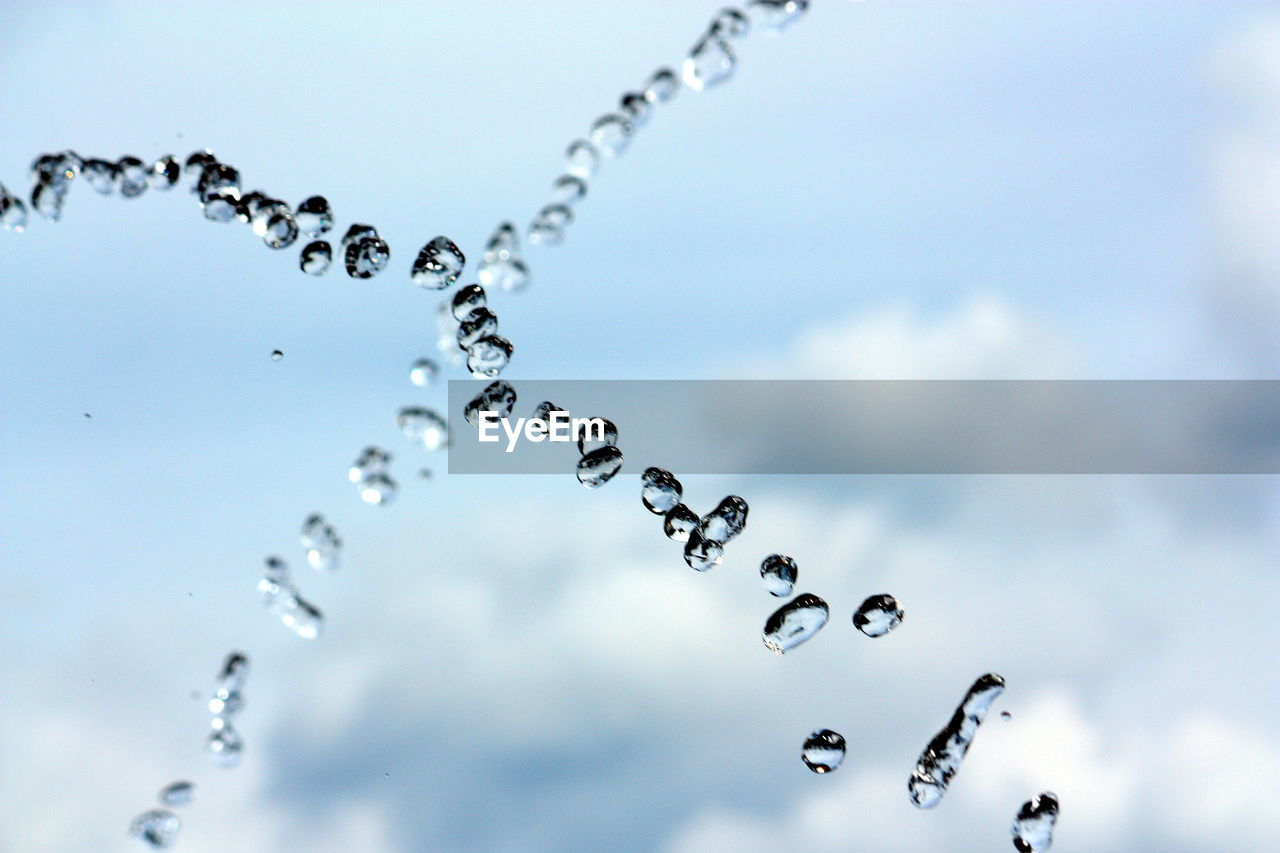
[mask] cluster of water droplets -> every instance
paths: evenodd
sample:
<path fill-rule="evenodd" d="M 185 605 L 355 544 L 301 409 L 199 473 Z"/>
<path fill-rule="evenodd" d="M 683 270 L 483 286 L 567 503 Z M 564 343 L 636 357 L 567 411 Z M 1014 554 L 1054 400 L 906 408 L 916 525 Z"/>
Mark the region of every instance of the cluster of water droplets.
<path fill-rule="evenodd" d="M 1059 812 L 1059 801 L 1053 792 L 1044 792 L 1023 803 L 1016 814 L 1011 829 L 1013 845 L 1021 853 L 1042 853 L 1050 849 Z"/>
<path fill-rule="evenodd" d="M 210 735 L 206 739 L 205 750 L 215 763 L 223 767 L 234 767 L 241 761 L 244 742 L 232 723 L 244 706 L 243 690 L 249 673 L 249 659 L 244 653 L 236 651 L 228 654 L 218 674 L 214 692 L 207 706 L 212 715 Z"/>

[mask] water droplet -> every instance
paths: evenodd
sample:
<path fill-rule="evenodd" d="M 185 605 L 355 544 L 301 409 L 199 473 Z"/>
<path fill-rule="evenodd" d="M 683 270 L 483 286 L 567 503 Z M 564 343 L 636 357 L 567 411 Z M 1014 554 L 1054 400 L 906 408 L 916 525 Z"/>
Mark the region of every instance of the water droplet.
<path fill-rule="evenodd" d="M 389 246 L 382 238 L 376 237 L 364 237 L 346 247 L 344 261 L 346 271 L 351 278 L 368 279 L 382 271 L 388 264 L 390 255 Z"/>
<path fill-rule="evenodd" d="M 474 378 L 493 378 L 499 375 L 509 362 L 514 350 L 513 345 L 506 338 L 496 335 L 485 335 L 467 348 L 467 367 Z"/>
<path fill-rule="evenodd" d="M 486 308 L 481 307 L 469 312 L 458 326 L 457 335 L 457 344 L 461 349 L 469 350 L 482 338 L 496 333 L 498 329 L 498 317 Z"/>
<path fill-rule="evenodd" d="M 637 92 L 630 92 L 623 95 L 620 100 L 620 110 L 633 127 L 640 127 L 648 121 L 652 106 L 644 94 Z"/>
<path fill-rule="evenodd" d="M 332 228 L 334 220 L 329 204 L 323 196 L 311 196 L 299 204 L 296 210 L 295 219 L 300 231 L 310 237 L 316 237 L 327 232 Z"/>
<path fill-rule="evenodd" d="M 722 83 L 732 75 L 736 61 L 734 54 L 725 40 L 708 34 L 696 44 L 682 65 L 682 76 L 686 85 L 697 92 Z"/>
<path fill-rule="evenodd" d="M 723 560 L 723 545 L 719 543 L 704 538 L 699 531 L 695 529 L 690 533 L 684 549 L 684 557 L 687 564 L 695 570 L 702 572 L 721 564 Z"/>
<path fill-rule="evenodd" d="M 519 247 L 517 231 L 513 223 L 507 221 L 502 223 L 496 228 L 487 241 L 483 255 L 483 260 L 501 260 L 517 256 Z"/>
<path fill-rule="evenodd" d="M 1055 828 L 1059 813 L 1059 801 L 1053 792 L 1043 792 L 1022 805 L 1016 815 L 1011 828 L 1014 847 L 1021 853 L 1042 853 L 1051 847 Z"/>
<path fill-rule="evenodd" d="M 228 768 L 236 766 L 241 760 L 243 752 L 243 741 L 241 737 L 229 721 L 222 718 L 216 718 L 214 723 L 221 723 L 214 727 L 206 741 L 205 749 L 215 763 Z"/>
<path fill-rule="evenodd" d="M 361 499 L 365 502 L 374 505 L 385 505 L 391 503 L 396 496 L 398 487 L 396 482 L 385 473 L 375 473 L 367 476 L 359 482 L 358 488 Z"/>
<path fill-rule="evenodd" d="M 650 467 L 643 472 L 641 493 L 643 506 L 653 514 L 665 515 L 679 505 L 682 497 L 682 486 L 672 473 L 664 469 Z"/>
<path fill-rule="evenodd" d="M 281 249 L 290 246 L 297 240 L 299 233 L 299 228 L 293 215 L 288 210 L 282 210 L 277 212 L 267 220 L 265 233 L 263 237 L 264 242 L 270 249 Z"/>
<path fill-rule="evenodd" d="M 757 25 L 768 35 L 776 35 L 804 14 L 809 7 L 809 0 L 748 0 L 747 11 L 757 21 Z"/>
<path fill-rule="evenodd" d="M 465 257 L 456 244 L 445 236 L 437 236 L 426 244 L 420 251 L 414 263 L 411 274 L 412 281 L 423 288 L 440 290 L 448 288 L 456 282 L 465 265 Z"/>
<path fill-rule="evenodd" d="M 1002 720 L 1007 721 L 1012 720 L 1012 713 L 1006 710 L 1001 712 L 1000 716 Z"/>
<path fill-rule="evenodd" d="M 198 199 L 203 203 L 215 194 L 228 195 L 238 199 L 240 195 L 241 185 L 241 177 L 239 172 L 235 167 L 220 163 L 212 163 L 205 166 L 201 172 L 196 182 L 195 189 Z"/>
<path fill-rule="evenodd" d="M 419 387 L 428 387 L 434 383 L 439 373 L 439 366 L 429 358 L 420 358 L 411 365 L 410 372 L 410 382 Z"/>
<path fill-rule="evenodd" d="M 763 641 L 767 648 L 780 655 L 795 648 L 810 639 L 828 622 L 829 608 L 825 601 L 813 594 L 803 593 L 768 616 L 763 631 Z"/>
<path fill-rule="evenodd" d="M 730 7 L 726 7 L 719 11 L 712 20 L 707 31 L 709 35 L 721 38 L 736 38 L 747 35 L 750 31 L 750 19 L 742 11 Z"/>
<path fill-rule="evenodd" d="M 229 653 L 225 659 L 217 677 L 217 688 L 221 688 L 239 690 L 245 686 L 250 670 L 250 662 L 248 657 L 244 652 L 234 651 Z"/>
<path fill-rule="evenodd" d="M 618 438 L 618 431 L 616 426 L 609 420 L 602 418 L 593 418 L 589 420 L 600 422 L 602 427 L 592 425 L 584 425 L 577 437 L 577 445 L 580 454 L 585 455 L 597 449 L 607 446 L 616 446 Z"/>
<path fill-rule="evenodd" d="M 477 426 L 479 413 L 483 411 L 491 411 L 501 418 L 505 418 L 511 414 L 517 398 L 515 388 L 505 381 L 499 380 L 490 384 L 483 389 L 464 407 L 464 416 L 466 421 L 473 426 Z"/>
<path fill-rule="evenodd" d="M 142 194 L 149 187 L 149 171 L 146 165 L 138 158 L 131 156 L 123 156 L 116 164 L 117 187 L 118 191 L 123 198 L 133 198 Z"/>
<path fill-rule="evenodd" d="M 335 571 L 338 567 L 342 541 L 336 530 L 322 515 L 317 513 L 309 516 L 305 519 L 300 532 L 300 542 L 306 554 L 307 563 L 313 568 L 322 571 Z"/>
<path fill-rule="evenodd" d="M 861 632 L 869 637 L 880 637 L 886 635 L 900 625 L 905 613 L 892 595 L 883 594 L 869 597 L 861 604 L 852 617 L 853 625 Z"/>
<path fill-rule="evenodd" d="M 148 179 L 153 189 L 162 190 L 169 190 L 178 182 L 181 176 L 181 167 L 174 155 L 165 155 L 154 162 L 149 170 Z"/>
<path fill-rule="evenodd" d="M 271 356 L 272 361 L 279 361 L 283 359 L 284 355 L 283 351 L 277 349 L 272 351 Z"/>
<path fill-rule="evenodd" d="M 840 766 L 846 755 L 846 742 L 843 736 L 829 729 L 821 729 L 811 733 L 804 742 L 801 756 L 804 763 L 813 773 L 824 774 L 834 771 Z"/>
<path fill-rule="evenodd" d="M 634 132 L 634 127 L 624 116 L 614 113 L 602 115 L 593 124 L 590 131 L 590 140 L 598 152 L 606 157 L 616 157 L 621 155 L 626 149 Z"/>
<path fill-rule="evenodd" d="M 569 174 L 586 179 L 593 177 L 597 170 L 599 162 L 599 153 L 593 145 L 586 140 L 580 139 L 571 143 L 566 150 L 566 170 Z"/>
<path fill-rule="evenodd" d="M 473 284 L 460 288 L 454 295 L 451 301 L 451 310 L 455 318 L 462 322 L 470 313 L 476 309 L 485 308 L 487 304 L 485 291 L 481 286 Z"/>
<path fill-rule="evenodd" d="M 242 207 L 241 201 L 236 195 L 234 191 L 217 191 L 206 195 L 201 207 L 204 217 L 210 221 L 224 223 L 239 218 Z"/>
<path fill-rule="evenodd" d="M 509 258 L 504 260 L 490 261 L 482 261 L 477 271 L 477 279 L 486 287 L 500 287 L 507 291 L 516 291 L 524 288 L 529 283 L 530 275 L 527 265 L 521 260 L 517 258 Z"/>
<path fill-rule="evenodd" d="M 304 273 L 315 276 L 324 275 L 330 268 L 332 257 L 332 247 L 327 241 L 317 240 L 309 243 L 303 248 L 299 258 L 299 267 Z"/>
<path fill-rule="evenodd" d="M 724 544 L 736 537 L 745 529 L 748 513 L 748 506 L 745 500 L 737 496 L 730 495 L 724 498 L 717 507 L 700 520 L 700 534 L 708 540 Z"/>
<path fill-rule="evenodd" d="M 185 161 L 183 173 L 186 177 L 194 182 L 198 181 L 206 166 L 217 162 L 213 152 L 206 148 L 192 153 Z"/>
<path fill-rule="evenodd" d="M 278 610 L 282 623 L 303 639 L 316 639 L 323 630 L 323 616 L 319 609 L 295 592 L 283 600 Z M 384 498 L 376 503 L 385 503 L 390 499 Z"/>
<path fill-rule="evenodd" d="M 559 407 L 548 401 L 543 401 L 536 407 L 532 416 L 535 419 L 549 422 L 554 412 L 564 412 L 567 417 L 568 411 Z"/>
<path fill-rule="evenodd" d="M 431 470 L 427 468 L 421 468 L 418 473 L 419 478 L 424 479 L 429 479 L 433 476 Z"/>
<path fill-rule="evenodd" d="M 81 174 L 93 190 L 102 195 L 110 195 L 115 191 L 116 167 L 113 163 L 97 158 L 90 158 L 85 161 L 81 170 Z"/>
<path fill-rule="evenodd" d="M 341 249 L 345 252 L 349 245 L 356 243 L 365 238 L 377 237 L 378 233 L 374 227 L 366 224 L 357 223 L 351 225 L 345 233 L 340 243 Z"/>
<path fill-rule="evenodd" d="M 31 208 L 50 222 L 57 222 L 61 216 L 65 195 L 65 189 L 50 181 L 41 179 L 33 188 L 31 196 Z"/>
<path fill-rule="evenodd" d="M 671 539 L 677 542 L 684 543 L 688 541 L 693 532 L 697 530 L 699 519 L 697 515 L 681 502 L 667 513 L 664 520 L 664 532 Z"/>
<path fill-rule="evenodd" d="M 760 572 L 765 589 L 772 595 L 776 597 L 784 597 L 790 595 L 798 576 L 798 567 L 795 561 L 789 556 L 778 554 L 771 554 L 762 561 Z"/>
<path fill-rule="evenodd" d="M 282 200 L 264 197 L 252 205 L 248 204 L 243 205 L 244 212 L 249 217 L 252 229 L 255 235 L 266 240 L 268 236 L 268 226 L 277 214 L 290 212 L 288 207 Z"/>
<path fill-rule="evenodd" d="M 353 483 L 358 483 L 370 474 L 384 472 L 393 459 L 392 455 L 375 446 L 369 446 L 364 448 L 353 463 L 348 472 L 348 480 Z"/>
<path fill-rule="evenodd" d="M 433 410 L 423 407 L 402 407 L 398 412 L 395 419 L 396 426 L 412 441 L 423 446 L 427 451 L 435 451 L 446 445 L 448 438 L 447 425 L 443 417 Z"/>
<path fill-rule="evenodd" d="M 0 227 L 18 233 L 24 232 L 28 219 L 26 204 L 19 198 L 10 194 L 0 185 Z"/>
<path fill-rule="evenodd" d="M 645 84 L 644 93 L 645 98 L 652 103 L 661 103 L 670 101 L 678 91 L 679 79 L 675 71 L 666 67 L 656 69 Z"/>
<path fill-rule="evenodd" d="M 194 783 L 185 780 L 171 783 L 158 793 L 158 801 L 164 806 L 181 806 L 190 804 L 193 800 L 195 787 Z"/>
<path fill-rule="evenodd" d="M 172 846 L 176 840 L 181 824 L 179 818 L 171 812 L 163 809 L 153 809 L 138 815 L 132 822 L 129 828 L 129 834 L 137 839 L 149 849 L 158 850 L 166 849 Z"/>
<path fill-rule="evenodd" d="M 579 482 L 588 489 L 599 488 L 610 480 L 621 470 L 624 461 L 622 451 L 615 446 L 606 446 L 597 449 L 581 457 L 576 466 L 576 474 Z"/>
<path fill-rule="evenodd" d="M 585 198 L 588 188 L 585 180 L 575 175 L 565 174 L 556 179 L 552 186 L 553 199 L 558 205 L 571 205 Z"/>
<path fill-rule="evenodd" d="M 530 243 L 536 245 L 558 245 L 563 242 L 564 234 L 563 228 L 557 227 L 550 222 L 540 217 L 536 217 L 529 226 L 528 237 Z"/>
<path fill-rule="evenodd" d="M 236 212 L 236 218 L 242 223 L 254 223 L 262 206 L 269 203 L 279 205 L 284 205 L 279 200 L 273 199 L 261 191 L 255 190 L 241 196 Z M 262 231 L 265 232 L 266 218 L 262 222 Z M 253 230 L 261 237 L 256 226 Z"/>
<path fill-rule="evenodd" d="M 970 747 L 974 737 L 992 703 L 1004 690 L 1005 682 L 1001 676 L 988 672 L 975 681 L 945 727 L 937 733 L 921 753 L 908 784 L 911 803 L 922 809 L 932 808 L 941 800 Z"/>

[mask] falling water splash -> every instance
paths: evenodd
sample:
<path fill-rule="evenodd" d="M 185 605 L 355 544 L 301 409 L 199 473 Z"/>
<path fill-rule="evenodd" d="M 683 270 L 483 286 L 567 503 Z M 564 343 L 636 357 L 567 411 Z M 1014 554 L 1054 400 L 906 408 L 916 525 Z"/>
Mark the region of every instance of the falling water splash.
<path fill-rule="evenodd" d="M 913 804 L 922 809 L 932 808 L 941 800 L 965 756 L 992 703 L 1005 689 L 1005 680 L 995 673 L 987 673 L 975 681 L 954 713 L 950 721 L 930 742 L 921 754 L 908 784 L 909 793 Z"/>

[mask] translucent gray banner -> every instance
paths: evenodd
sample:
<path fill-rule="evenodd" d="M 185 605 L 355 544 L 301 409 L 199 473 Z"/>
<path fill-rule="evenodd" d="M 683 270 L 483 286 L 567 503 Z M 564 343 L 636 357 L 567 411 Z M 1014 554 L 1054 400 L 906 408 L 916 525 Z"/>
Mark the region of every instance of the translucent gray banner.
<path fill-rule="evenodd" d="M 480 431 L 464 419 L 464 407 L 490 383 L 473 380 L 449 381 L 450 474 L 565 474 L 580 458 L 575 442 L 533 441 L 523 429 L 514 441 L 510 434 L 546 400 L 577 418 L 602 417 L 616 423 L 628 473 L 654 465 L 684 474 L 1280 474 L 1280 381 L 1029 381 L 547 380 L 509 381 L 518 396 L 505 426 L 490 424 L 497 441 L 480 442 Z"/>

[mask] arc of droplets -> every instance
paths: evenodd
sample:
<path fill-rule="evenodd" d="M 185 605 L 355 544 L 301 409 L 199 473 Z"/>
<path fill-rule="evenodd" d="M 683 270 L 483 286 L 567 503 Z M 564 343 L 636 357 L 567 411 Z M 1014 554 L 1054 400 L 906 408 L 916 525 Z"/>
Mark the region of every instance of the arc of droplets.
<path fill-rule="evenodd" d="M 995 699 L 1005 690 L 1005 680 L 997 674 L 987 673 L 978 678 L 969 689 L 947 725 L 935 735 L 919 756 L 916 766 L 908 782 L 908 789 L 912 803 L 920 809 L 933 808 L 941 801 L 967 753 L 978 730 Z"/>

